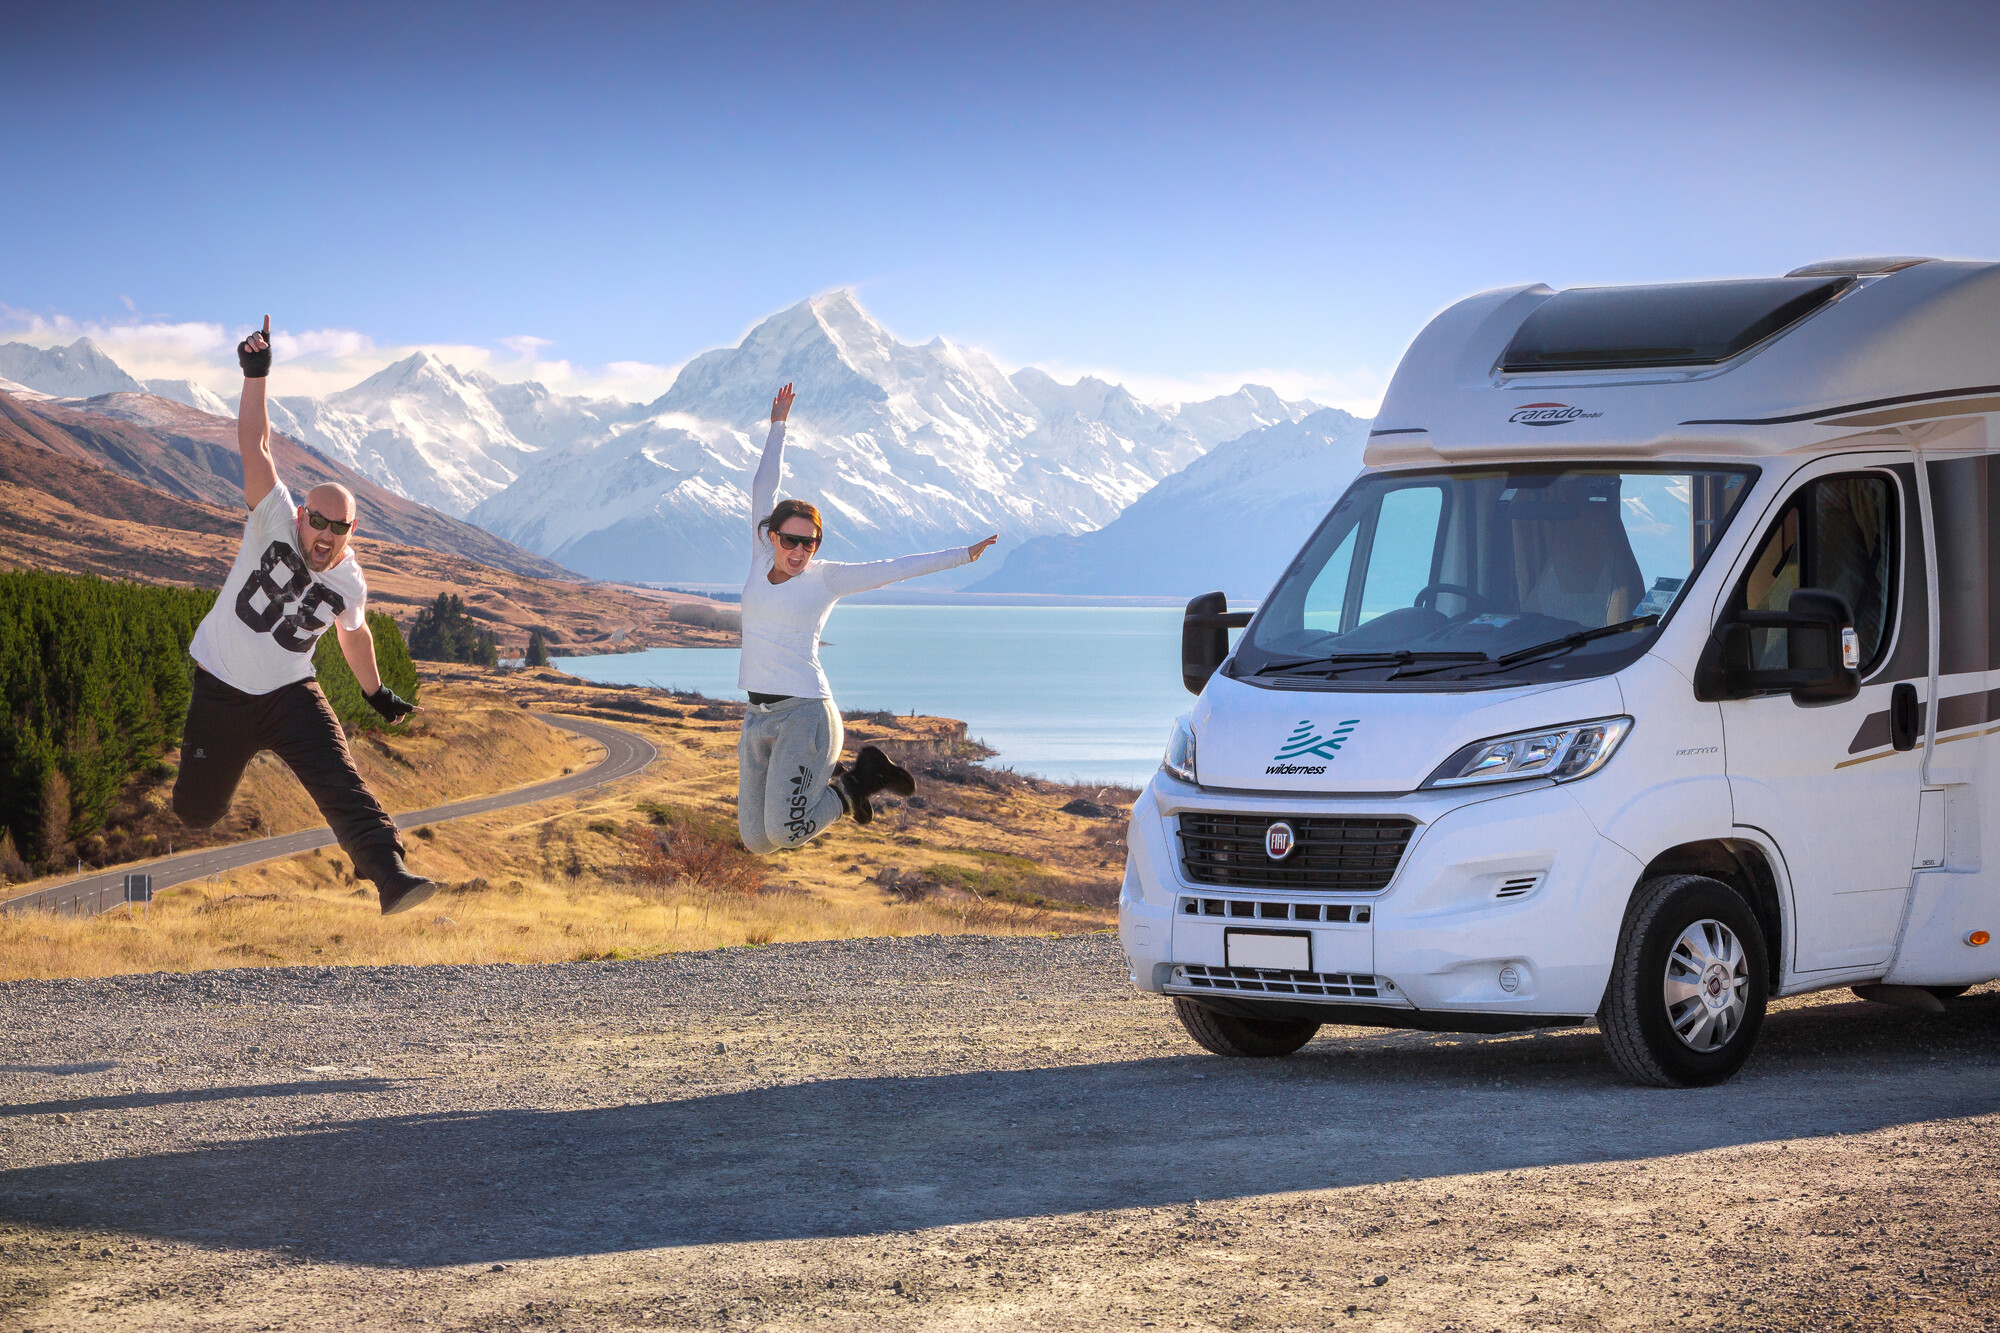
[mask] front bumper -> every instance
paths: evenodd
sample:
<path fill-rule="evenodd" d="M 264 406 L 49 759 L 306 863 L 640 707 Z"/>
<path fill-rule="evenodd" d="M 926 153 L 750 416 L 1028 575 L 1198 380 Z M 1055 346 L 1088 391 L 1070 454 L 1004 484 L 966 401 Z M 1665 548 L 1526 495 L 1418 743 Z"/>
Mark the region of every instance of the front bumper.
<path fill-rule="evenodd" d="M 1134 806 L 1120 910 L 1120 938 L 1136 985 L 1153 992 L 1194 996 L 1219 1008 L 1270 1013 L 1302 1006 L 1325 1021 L 1419 1027 L 1522 1027 L 1594 1014 L 1607 983 L 1626 902 L 1643 868 L 1633 856 L 1602 837 L 1566 788 L 1547 783 L 1509 790 L 1429 792 L 1394 798 L 1305 796 L 1206 791 L 1159 774 Z M 1189 882 L 1180 860 L 1176 819 L 1183 809 L 1266 815 L 1408 815 L 1419 825 L 1389 885 L 1377 894 L 1225 889 Z M 1228 968 L 1225 941 L 1229 930 L 1305 930 L 1311 937 L 1312 973 L 1281 974 Z"/>

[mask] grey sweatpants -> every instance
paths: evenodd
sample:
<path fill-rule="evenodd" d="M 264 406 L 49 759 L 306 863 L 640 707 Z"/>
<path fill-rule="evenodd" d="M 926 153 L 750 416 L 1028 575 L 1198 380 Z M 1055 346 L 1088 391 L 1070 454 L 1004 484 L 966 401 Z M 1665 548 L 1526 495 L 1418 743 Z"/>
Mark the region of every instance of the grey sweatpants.
<path fill-rule="evenodd" d="M 828 784 L 843 745 L 843 726 L 832 699 L 797 697 L 766 705 L 747 703 L 739 746 L 738 826 L 744 846 L 757 855 L 801 846 L 825 830 L 845 812 L 840 797 Z"/>

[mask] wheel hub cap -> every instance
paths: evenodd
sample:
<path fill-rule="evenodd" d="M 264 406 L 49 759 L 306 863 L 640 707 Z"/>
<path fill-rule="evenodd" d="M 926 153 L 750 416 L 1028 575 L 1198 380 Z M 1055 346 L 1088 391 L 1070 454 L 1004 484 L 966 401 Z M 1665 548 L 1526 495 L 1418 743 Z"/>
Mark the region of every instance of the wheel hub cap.
<path fill-rule="evenodd" d="M 1668 955 L 1663 982 L 1663 999 L 1670 1025 L 1683 1043 L 1695 1051 L 1710 1052 L 1729 1044 L 1741 1027 L 1749 1000 L 1749 961 L 1740 941 L 1728 926 L 1711 918 L 1691 923 L 1676 940 Z"/>

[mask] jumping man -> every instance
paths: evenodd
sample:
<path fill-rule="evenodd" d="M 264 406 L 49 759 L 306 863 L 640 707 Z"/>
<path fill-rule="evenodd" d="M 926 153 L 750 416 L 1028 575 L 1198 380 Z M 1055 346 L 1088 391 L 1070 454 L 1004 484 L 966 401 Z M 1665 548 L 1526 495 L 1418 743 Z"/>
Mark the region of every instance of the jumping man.
<path fill-rule="evenodd" d="M 272 362 L 269 315 L 258 331 L 237 346 L 244 377 L 238 421 L 244 493 L 251 510 L 241 548 L 216 602 L 199 626 L 189 650 L 197 663 L 172 808 L 189 827 L 206 828 L 224 815 L 249 759 L 264 748 L 274 751 L 306 788 L 354 863 L 356 874 L 377 884 L 383 914 L 406 911 L 433 895 L 435 883 L 408 870 L 394 824 L 362 781 L 337 720 L 314 678 L 313 651 L 330 625 L 366 699 L 385 720 L 395 723 L 415 709 L 382 683 L 365 613 L 366 579 L 347 542 L 358 524 L 353 492 L 335 483 L 314 487 L 299 506 L 277 475 L 270 451 L 265 382 Z"/>

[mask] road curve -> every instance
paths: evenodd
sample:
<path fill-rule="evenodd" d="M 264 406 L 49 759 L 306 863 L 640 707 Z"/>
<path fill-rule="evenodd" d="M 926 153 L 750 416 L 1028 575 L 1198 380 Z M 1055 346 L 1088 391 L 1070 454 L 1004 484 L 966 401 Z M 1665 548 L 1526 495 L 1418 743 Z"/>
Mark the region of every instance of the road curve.
<path fill-rule="evenodd" d="M 331 828 L 322 827 L 295 833 L 194 850 L 146 864 L 124 865 L 109 871 L 73 879 L 0 902 L 0 913 L 38 909 L 90 916 L 123 902 L 125 875 L 150 872 L 155 893 L 172 886 L 334 844 Z M 644 737 L 619 727 L 565 715 L 534 713 L 538 720 L 604 745 L 607 753 L 599 763 L 584 771 L 525 788 L 394 815 L 398 828 L 432 824 L 583 791 L 642 771 L 657 755 L 657 748 Z"/>

